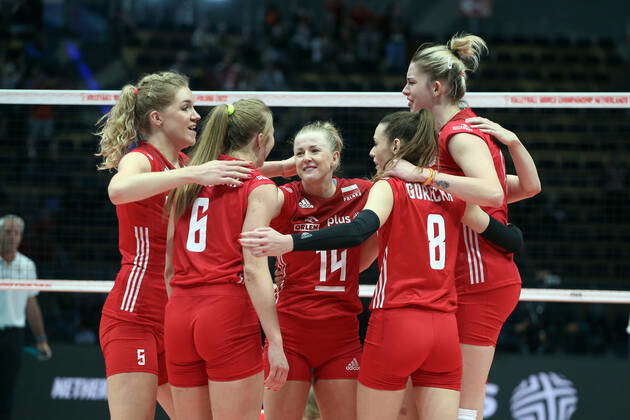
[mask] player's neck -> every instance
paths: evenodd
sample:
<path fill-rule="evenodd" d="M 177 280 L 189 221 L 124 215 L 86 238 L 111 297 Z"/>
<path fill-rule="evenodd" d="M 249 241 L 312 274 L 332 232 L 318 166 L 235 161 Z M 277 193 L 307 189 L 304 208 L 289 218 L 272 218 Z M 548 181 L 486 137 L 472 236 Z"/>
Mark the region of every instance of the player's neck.
<path fill-rule="evenodd" d="M 431 110 L 434 116 L 436 125 L 436 129 L 441 130 L 441 128 L 457 114 L 460 110 L 456 104 L 449 103 L 447 104 L 441 104 L 435 107 Z"/>
<path fill-rule="evenodd" d="M 325 182 L 308 182 L 302 181 L 302 185 L 305 192 L 311 195 L 323 198 L 328 198 L 332 197 L 335 193 L 337 188 L 337 182 L 335 178 L 331 178 L 326 180 Z"/>
<path fill-rule="evenodd" d="M 159 135 L 154 135 L 147 140 L 148 144 L 149 143 L 159 151 L 173 166 L 178 167 L 178 151 L 169 139 Z"/>
<path fill-rule="evenodd" d="M 246 161 L 256 162 L 256 155 L 253 151 L 248 148 L 244 148 L 244 149 L 233 151 L 228 152 L 227 155 L 234 158 Z"/>

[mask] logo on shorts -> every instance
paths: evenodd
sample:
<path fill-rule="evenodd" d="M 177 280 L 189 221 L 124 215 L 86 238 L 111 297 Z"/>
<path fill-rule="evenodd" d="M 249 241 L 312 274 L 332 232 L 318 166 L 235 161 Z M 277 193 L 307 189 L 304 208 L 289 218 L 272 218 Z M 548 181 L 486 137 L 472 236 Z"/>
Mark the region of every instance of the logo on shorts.
<path fill-rule="evenodd" d="M 145 349 L 137 349 L 137 364 L 141 366 L 143 366 L 146 364 Z"/>
<path fill-rule="evenodd" d="M 510 401 L 512 416 L 516 419 L 535 418 L 539 420 L 569 420 L 577 408 L 578 400 L 578 393 L 573 383 L 562 375 L 554 372 L 541 372 L 531 375 L 522 381 L 513 392 Z"/>
<path fill-rule="evenodd" d="M 358 371 L 360 370 L 360 366 L 359 363 L 356 358 L 353 358 L 351 362 L 346 366 L 346 370 L 349 371 Z"/>

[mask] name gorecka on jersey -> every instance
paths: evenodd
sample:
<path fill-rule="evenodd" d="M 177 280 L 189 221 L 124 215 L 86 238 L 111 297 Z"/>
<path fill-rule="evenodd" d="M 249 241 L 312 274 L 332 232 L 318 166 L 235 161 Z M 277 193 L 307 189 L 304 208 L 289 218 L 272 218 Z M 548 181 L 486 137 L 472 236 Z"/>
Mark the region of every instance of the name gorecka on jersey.
<path fill-rule="evenodd" d="M 358 197 L 362 196 L 362 192 L 361 191 L 356 184 L 352 184 L 352 185 L 344 187 L 341 188 L 342 195 L 343 199 L 343 201 L 349 201 Z"/>
<path fill-rule="evenodd" d="M 434 202 L 449 201 L 453 202 L 453 198 L 450 193 L 437 189 L 433 187 L 425 186 L 420 185 L 422 184 L 410 183 L 405 183 L 406 189 L 408 194 L 411 199 L 416 199 L 430 201 Z"/>

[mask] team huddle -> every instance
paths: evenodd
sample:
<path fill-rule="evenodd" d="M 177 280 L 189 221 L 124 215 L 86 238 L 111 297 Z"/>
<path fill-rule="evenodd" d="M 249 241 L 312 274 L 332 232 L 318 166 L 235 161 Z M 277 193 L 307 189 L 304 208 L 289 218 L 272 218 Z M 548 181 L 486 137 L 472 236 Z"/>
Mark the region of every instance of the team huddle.
<path fill-rule="evenodd" d="M 512 254 L 523 245 L 519 229 L 508 223 L 507 204 L 530 197 L 541 190 L 533 160 L 515 134 L 461 106 L 466 89 L 466 71 L 475 71 L 486 43 L 474 35 L 453 37 L 447 45 L 421 46 L 410 61 L 404 91 L 410 110 L 387 114 L 375 126 L 370 155 L 376 167 L 372 180 L 334 176 L 341 163 L 343 138 L 332 122 L 315 121 L 304 126 L 293 137 L 293 156 L 283 161 L 265 162 L 275 143 L 272 112 L 262 101 L 250 98 L 212 108 L 197 138 L 198 115 L 186 76 L 170 72 L 151 74 L 123 88 L 118 104 L 100 121 L 102 169 L 117 168 L 107 191 L 118 212 L 121 268 L 103 309 L 99 336 L 106 367 L 111 418 L 153 418 L 156 399 L 172 419 L 258 419 L 263 405 L 266 419 L 301 419 L 312 385 L 322 419 L 482 419 L 485 385 L 501 327 L 519 300 L 521 282 Z M 371 315 L 364 343 L 359 342 L 359 275 L 377 259 L 380 273 L 370 306 Z M 499 143 L 507 146 L 517 175 L 507 175 Z M 278 187 L 270 178 L 295 176 L 300 179 Z M 266 257 L 277 256 L 273 281 Z M 189 158 L 180 151 L 194 145 Z"/>

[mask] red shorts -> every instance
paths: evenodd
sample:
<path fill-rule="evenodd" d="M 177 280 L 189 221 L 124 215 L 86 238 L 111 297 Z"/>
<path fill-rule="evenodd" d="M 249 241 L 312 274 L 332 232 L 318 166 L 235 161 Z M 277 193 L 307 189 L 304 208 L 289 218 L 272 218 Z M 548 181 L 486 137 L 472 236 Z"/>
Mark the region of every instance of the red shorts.
<path fill-rule="evenodd" d="M 244 286 L 228 285 L 217 286 L 215 295 L 177 295 L 175 290 L 166 307 L 165 322 L 165 342 L 167 353 L 167 366 L 170 384 L 180 387 L 192 387 L 205 385 L 209 381 L 232 381 L 242 379 L 262 371 L 262 342 L 258 318 Z"/>
<path fill-rule="evenodd" d="M 519 300 L 521 288 L 521 283 L 504 286 L 499 288 L 476 293 L 462 294 L 458 296 L 458 306 L 456 314 L 460 339 L 460 343 L 481 346 L 495 346 L 502 327 L 505 322 L 516 306 Z"/>
<path fill-rule="evenodd" d="M 379 309 L 372 312 L 364 345 L 359 381 L 365 386 L 375 389 L 395 391 L 404 389 L 410 376 L 414 387 L 418 386 L 450 389 L 459 391 L 461 386 L 462 362 L 460 346 L 458 342 L 457 325 L 454 314 L 411 308 L 398 308 L 394 309 Z"/>
<path fill-rule="evenodd" d="M 362 350 L 359 335 L 359 326 L 356 316 L 345 318 L 321 321 L 306 320 L 279 313 L 279 320 L 283 341 L 284 350 L 289 366 L 288 380 L 307 381 L 322 379 L 356 379 L 358 375 Z M 264 353 L 265 376 L 269 373 L 269 365 L 267 355 L 267 343 Z"/>
<path fill-rule="evenodd" d="M 151 373 L 158 376 L 158 384 L 161 385 L 168 382 L 165 359 L 164 338 L 163 331 L 153 326 L 114 319 L 102 314 L 99 331 L 100 344 L 105 361 L 107 377 L 120 373 L 143 372 Z"/>

